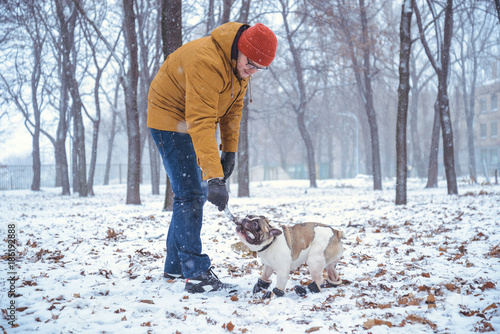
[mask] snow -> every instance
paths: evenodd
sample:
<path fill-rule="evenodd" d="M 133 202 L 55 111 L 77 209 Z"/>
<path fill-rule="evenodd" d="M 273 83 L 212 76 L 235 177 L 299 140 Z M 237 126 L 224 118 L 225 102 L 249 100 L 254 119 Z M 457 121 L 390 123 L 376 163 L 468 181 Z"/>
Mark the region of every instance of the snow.
<path fill-rule="evenodd" d="M 330 333 L 466 333 L 488 331 L 500 332 L 499 245 L 500 187 L 460 183 L 458 196 L 446 195 L 446 181 L 440 181 L 439 188 L 425 190 L 425 180 L 408 180 L 408 206 L 395 206 L 395 180 L 385 180 L 383 191 L 373 191 L 371 179 L 360 177 L 348 180 L 319 180 L 317 189 L 308 188 L 308 181 L 274 181 L 251 183 L 251 198 L 230 197 L 231 212 L 238 217 L 248 214 L 266 215 L 274 224 L 313 221 L 329 224 L 345 232 L 345 253 L 337 268 L 344 282 L 343 286 L 300 297 L 290 290 L 282 297 L 264 301 L 250 293 L 260 273 L 260 261 L 250 253 L 238 249 L 234 225 L 210 204 L 206 203 L 203 232 L 204 251 L 211 256 L 215 271 L 222 281 L 240 285 L 240 291 L 232 297 L 221 292 L 195 295 L 184 293 L 184 281 L 168 281 L 162 277 L 166 235 L 171 213 L 161 211 L 164 197 L 150 195 L 150 186 L 141 186 L 142 205 L 125 205 L 125 185 L 95 186 L 96 197 L 60 196 L 60 189 L 45 188 L 40 192 L 21 190 L 0 192 L 0 212 L 3 218 L 3 240 L 7 242 L 7 224 L 15 224 L 18 238 L 17 250 L 15 299 L 8 296 L 8 284 L 1 285 L 0 297 L 2 312 L 0 327 L 10 333 L 193 333 L 206 330 L 211 333 Z M 287 290 L 310 279 L 305 265 L 290 275 Z M 18 327 L 11 328 L 5 317 L 10 300 L 15 300 Z M 6 256 L 0 260 L 1 272 L 8 272 Z M 236 194 L 236 187 L 232 184 L 231 193 Z"/>

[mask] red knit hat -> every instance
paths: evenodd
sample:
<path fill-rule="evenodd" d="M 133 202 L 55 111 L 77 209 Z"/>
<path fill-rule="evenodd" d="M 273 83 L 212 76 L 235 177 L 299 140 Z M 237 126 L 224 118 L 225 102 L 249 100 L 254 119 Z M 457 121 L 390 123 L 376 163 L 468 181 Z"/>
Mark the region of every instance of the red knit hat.
<path fill-rule="evenodd" d="M 238 42 L 238 48 L 247 58 L 260 65 L 269 66 L 275 57 L 277 46 L 277 39 L 274 33 L 266 26 L 260 23 L 258 23 L 244 31 L 241 35 Z"/>

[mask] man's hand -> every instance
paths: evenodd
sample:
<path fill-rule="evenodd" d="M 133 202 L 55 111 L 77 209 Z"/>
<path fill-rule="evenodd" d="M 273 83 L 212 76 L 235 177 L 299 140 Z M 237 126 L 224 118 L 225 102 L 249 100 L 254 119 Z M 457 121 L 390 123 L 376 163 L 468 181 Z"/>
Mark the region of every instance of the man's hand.
<path fill-rule="evenodd" d="M 217 206 L 219 211 L 223 211 L 228 203 L 229 196 L 226 187 L 224 179 L 215 178 L 208 181 L 208 193 L 207 200 L 213 204 Z"/>
<path fill-rule="evenodd" d="M 221 156 L 221 163 L 223 170 L 224 176 L 224 180 L 226 180 L 229 178 L 233 171 L 235 166 L 235 152 L 226 152 L 222 151 Z"/>

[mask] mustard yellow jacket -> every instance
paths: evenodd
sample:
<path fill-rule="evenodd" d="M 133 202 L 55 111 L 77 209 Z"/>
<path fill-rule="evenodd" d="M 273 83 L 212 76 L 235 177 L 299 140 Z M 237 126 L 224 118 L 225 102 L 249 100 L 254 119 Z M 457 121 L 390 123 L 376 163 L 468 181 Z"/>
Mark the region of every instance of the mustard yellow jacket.
<path fill-rule="evenodd" d="M 177 132 L 189 133 L 192 139 L 198 163 L 202 170 L 204 180 L 223 176 L 215 134 L 218 122 L 220 127 L 221 151 L 232 152 L 237 152 L 240 123 L 244 98 L 249 79 L 239 79 L 235 76 L 236 66 L 236 60 L 231 60 L 231 52 L 233 43 L 238 31 L 244 25 L 240 23 L 230 22 L 213 30 L 210 36 L 204 37 L 187 43 L 168 56 L 151 84 L 148 97 L 148 109 L 147 126 L 154 129 Z"/>

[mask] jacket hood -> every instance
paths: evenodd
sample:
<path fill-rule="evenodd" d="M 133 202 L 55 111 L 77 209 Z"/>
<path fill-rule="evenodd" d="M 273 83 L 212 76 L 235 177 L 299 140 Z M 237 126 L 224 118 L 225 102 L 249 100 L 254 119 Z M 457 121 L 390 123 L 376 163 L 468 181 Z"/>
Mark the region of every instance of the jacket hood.
<path fill-rule="evenodd" d="M 232 64 L 231 56 L 232 48 L 235 39 L 238 33 L 239 29 L 243 26 L 249 26 L 249 25 L 236 22 L 230 22 L 220 26 L 216 28 L 211 32 L 211 36 L 218 45 L 222 51 L 228 62 Z"/>

